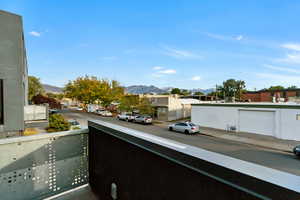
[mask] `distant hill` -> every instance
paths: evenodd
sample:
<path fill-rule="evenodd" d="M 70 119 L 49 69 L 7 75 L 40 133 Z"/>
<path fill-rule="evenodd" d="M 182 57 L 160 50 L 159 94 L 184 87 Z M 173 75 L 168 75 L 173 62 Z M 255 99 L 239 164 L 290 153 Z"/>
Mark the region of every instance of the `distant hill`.
<path fill-rule="evenodd" d="M 151 85 L 150 86 L 144 85 L 131 85 L 133 86 L 125 87 L 126 92 L 132 94 L 147 94 L 151 93 L 160 94 L 164 93 L 169 92 L 174 88 L 172 87 L 158 88 L 158 87 Z M 42 84 L 46 93 L 63 93 L 63 88 L 47 84 Z M 200 92 L 198 91 L 205 93 L 203 94 L 207 94 L 215 90 L 213 88 L 207 89 L 195 88 L 197 89 L 190 89 L 188 90 L 192 92 L 190 93 Z"/>
<path fill-rule="evenodd" d="M 216 90 L 213 88 L 206 89 L 202 89 L 198 88 L 199 89 L 192 89 L 188 90 L 191 91 L 193 93 L 197 92 L 201 92 L 205 94 L 211 93 L 212 92 Z"/>
<path fill-rule="evenodd" d="M 43 87 L 46 93 L 63 93 L 63 88 L 59 87 L 46 84 L 42 84 Z"/>
<path fill-rule="evenodd" d="M 169 87 L 159 88 L 155 86 L 151 85 L 152 86 L 140 85 L 134 85 L 132 86 L 127 87 L 124 89 L 128 92 L 126 93 L 135 94 L 144 94 L 153 93 L 160 94 L 164 93 L 169 92 L 173 89 L 173 87 Z M 189 89 L 192 93 L 199 92 L 199 91 L 205 93 L 203 94 L 207 94 L 214 91 L 214 89 L 213 88 L 207 89 L 203 89 L 197 88 L 199 89 Z"/>
<path fill-rule="evenodd" d="M 144 94 L 153 93 L 160 94 L 166 92 L 166 90 L 161 89 L 152 85 L 151 86 L 141 85 L 135 85 L 127 87 L 125 89 L 127 93 L 134 94 Z"/>

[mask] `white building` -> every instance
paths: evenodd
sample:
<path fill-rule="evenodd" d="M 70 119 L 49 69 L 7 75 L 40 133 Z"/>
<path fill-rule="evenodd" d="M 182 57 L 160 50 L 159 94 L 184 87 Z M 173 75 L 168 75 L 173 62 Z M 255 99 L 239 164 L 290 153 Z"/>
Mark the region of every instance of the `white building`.
<path fill-rule="evenodd" d="M 300 140 L 300 105 L 278 104 L 247 104 L 249 103 L 231 104 L 224 103 L 222 104 L 193 104 L 191 118 L 192 122 L 203 127 L 208 127 L 225 130 L 234 130 L 240 132 L 253 133 L 276 137 L 277 138 L 291 140 Z"/>
<path fill-rule="evenodd" d="M 177 95 L 140 95 L 140 99 L 141 98 L 145 97 L 149 99 L 152 105 L 155 109 L 155 115 L 154 117 L 159 120 L 165 121 L 169 121 L 187 118 L 191 116 L 191 104 L 200 103 L 200 101 L 195 99 L 182 99 Z"/>

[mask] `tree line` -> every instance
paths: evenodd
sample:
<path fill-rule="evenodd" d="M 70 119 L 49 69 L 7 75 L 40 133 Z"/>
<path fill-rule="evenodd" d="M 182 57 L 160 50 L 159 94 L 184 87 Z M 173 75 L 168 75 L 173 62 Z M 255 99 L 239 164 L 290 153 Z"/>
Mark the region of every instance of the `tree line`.
<path fill-rule="evenodd" d="M 119 109 L 123 111 L 127 111 L 140 110 L 144 113 L 153 113 L 153 108 L 150 106 L 151 104 L 147 98 L 140 98 L 135 95 L 126 95 L 125 90 L 117 80 L 100 79 L 93 76 L 83 76 L 68 82 L 63 89 L 64 93 L 62 94 L 45 93 L 42 85 L 39 79 L 33 76 L 28 76 L 29 88 L 28 95 L 29 101 L 38 102 L 48 101 L 44 99 L 41 100 L 42 96 L 52 99 L 56 99 L 60 100 L 65 97 L 78 100 L 85 105 L 90 104 L 100 104 L 105 107 L 109 106 L 113 102 L 120 102 Z M 243 93 L 247 92 L 246 87 L 246 83 L 242 80 L 228 79 L 220 85 L 216 85 L 216 90 L 206 95 L 216 97 L 219 99 L 226 99 L 224 100 L 232 99 L 241 100 Z M 168 94 L 191 95 L 190 91 L 177 88 L 173 88 Z M 270 91 L 289 89 L 297 89 L 296 85 L 285 88 L 286 87 L 279 85 L 271 87 L 262 89 Z M 201 92 L 197 92 L 193 95 L 205 95 Z"/>

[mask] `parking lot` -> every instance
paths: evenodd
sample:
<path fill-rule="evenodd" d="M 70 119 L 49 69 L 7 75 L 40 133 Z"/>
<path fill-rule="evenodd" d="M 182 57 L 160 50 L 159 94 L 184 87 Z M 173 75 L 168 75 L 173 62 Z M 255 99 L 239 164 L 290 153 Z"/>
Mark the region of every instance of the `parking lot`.
<path fill-rule="evenodd" d="M 87 126 L 87 120 L 102 120 L 129 128 L 144 132 L 186 144 L 194 146 L 240 159 L 283 171 L 295 174 L 300 175 L 300 160 L 295 157 L 292 153 L 289 153 L 258 147 L 254 145 L 249 145 L 242 143 L 235 142 L 228 140 L 212 137 L 200 134 L 192 135 L 187 135 L 183 133 L 172 132 L 168 131 L 167 124 L 160 124 L 146 125 L 123 121 L 110 117 L 102 117 L 98 115 L 90 113 L 81 112 L 73 111 L 64 111 L 63 114 L 66 117 L 70 119 L 75 119 L 79 121 L 82 126 Z"/>

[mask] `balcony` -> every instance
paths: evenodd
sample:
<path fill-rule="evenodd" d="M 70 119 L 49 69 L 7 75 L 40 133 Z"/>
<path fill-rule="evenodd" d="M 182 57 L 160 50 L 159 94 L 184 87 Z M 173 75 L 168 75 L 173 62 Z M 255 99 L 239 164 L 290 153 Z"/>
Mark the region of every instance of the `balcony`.
<path fill-rule="evenodd" d="M 0 186 L 1 200 L 54 199 L 61 200 L 110 199 L 134 199 L 138 200 L 145 199 L 227 199 L 233 200 L 266 199 L 300 199 L 300 178 L 294 175 L 240 160 L 184 144 L 140 132 L 120 126 L 101 121 L 90 121 L 87 129 L 14 138 L 0 139 Z"/>

